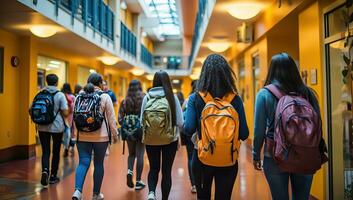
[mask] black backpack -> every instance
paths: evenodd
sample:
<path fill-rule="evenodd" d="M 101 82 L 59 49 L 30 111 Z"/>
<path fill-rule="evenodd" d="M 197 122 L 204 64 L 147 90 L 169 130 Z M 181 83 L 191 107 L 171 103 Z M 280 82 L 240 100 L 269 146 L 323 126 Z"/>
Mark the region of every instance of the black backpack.
<path fill-rule="evenodd" d="M 124 116 L 123 121 L 121 128 L 121 132 L 122 138 L 123 140 L 136 141 L 141 141 L 142 139 L 142 129 L 140 121 L 140 117 L 137 115 L 131 114 L 129 114 Z"/>
<path fill-rule="evenodd" d="M 54 107 L 54 96 L 60 91 L 53 92 L 53 93 L 47 90 L 43 90 L 37 94 L 34 99 L 32 103 L 32 105 L 29 111 L 32 120 L 35 124 L 42 125 L 48 125 L 54 122 L 55 119 L 59 111 L 55 112 Z"/>
<path fill-rule="evenodd" d="M 101 105 L 101 96 L 102 92 L 95 92 L 93 93 L 84 93 L 77 96 L 75 103 L 73 117 L 76 127 L 78 131 L 91 132 L 95 131 L 101 128 L 102 124 L 105 119 L 103 114 L 100 109 Z"/>

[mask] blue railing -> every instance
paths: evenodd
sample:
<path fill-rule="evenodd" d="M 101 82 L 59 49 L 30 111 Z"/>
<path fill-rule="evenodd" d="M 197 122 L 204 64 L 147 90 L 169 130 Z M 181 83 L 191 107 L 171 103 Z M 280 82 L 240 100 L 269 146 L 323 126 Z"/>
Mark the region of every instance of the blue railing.
<path fill-rule="evenodd" d="M 153 58 L 154 66 L 155 68 L 162 69 L 170 69 L 175 70 L 180 69 L 180 68 L 182 65 L 182 61 L 183 57 L 179 56 L 165 56 L 155 55 Z"/>
<path fill-rule="evenodd" d="M 196 18 L 195 24 L 195 28 L 194 30 L 195 34 L 193 35 L 191 51 L 189 58 L 189 67 L 191 67 L 192 60 L 195 55 L 196 47 L 196 43 L 200 36 L 200 31 L 205 13 L 207 6 L 207 0 L 199 0 L 198 12 Z"/>
<path fill-rule="evenodd" d="M 121 22 L 121 48 L 133 56 L 137 57 L 136 56 L 137 48 L 137 40 L 135 35 Z"/>
<path fill-rule="evenodd" d="M 56 7 L 56 14 L 58 14 L 59 7 L 67 11 L 71 14 L 72 20 L 75 18 L 82 21 L 86 25 L 84 26 L 89 26 L 95 30 L 111 40 L 114 40 L 114 14 L 112 10 L 101 0 L 54 0 Z"/>
<path fill-rule="evenodd" d="M 142 44 L 141 45 L 141 61 L 147 65 L 151 68 L 152 68 L 152 63 L 153 57 L 152 55 L 146 47 Z"/>

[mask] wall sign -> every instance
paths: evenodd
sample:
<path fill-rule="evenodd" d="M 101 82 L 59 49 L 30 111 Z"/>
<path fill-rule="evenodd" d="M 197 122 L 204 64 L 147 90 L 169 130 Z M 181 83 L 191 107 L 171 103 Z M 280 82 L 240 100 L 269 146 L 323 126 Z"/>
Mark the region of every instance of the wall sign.
<path fill-rule="evenodd" d="M 315 69 L 311 69 L 310 72 L 310 81 L 311 85 L 316 85 L 317 83 L 317 70 Z"/>

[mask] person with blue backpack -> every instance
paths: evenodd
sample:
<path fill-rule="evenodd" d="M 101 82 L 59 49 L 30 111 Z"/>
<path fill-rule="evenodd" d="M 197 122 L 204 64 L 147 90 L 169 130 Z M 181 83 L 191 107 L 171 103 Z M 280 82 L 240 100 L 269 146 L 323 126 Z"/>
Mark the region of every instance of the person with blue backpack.
<path fill-rule="evenodd" d="M 65 127 L 64 122 L 64 117 L 67 117 L 69 114 L 68 104 L 65 95 L 57 89 L 58 83 L 58 76 L 54 74 L 50 74 L 46 76 L 46 81 L 48 86 L 41 90 L 35 97 L 32 103 L 30 110 L 31 119 L 37 126 L 40 141 L 42 150 L 42 170 L 41 183 L 45 188 L 49 183 L 54 184 L 60 181 L 58 174 L 58 169 L 60 157 L 61 144 Z M 52 150 L 52 156 L 51 169 L 49 172 L 49 163 L 51 148 L 51 140 L 53 141 Z"/>
<path fill-rule="evenodd" d="M 92 158 L 92 152 L 93 154 L 94 165 L 93 180 L 93 200 L 100 200 L 104 199 L 104 195 L 100 192 L 104 174 L 104 159 L 108 145 L 112 142 L 117 142 L 118 136 L 117 126 L 113 104 L 110 96 L 102 91 L 103 80 L 101 74 L 93 73 L 88 77 L 87 84 L 83 91 L 76 97 L 74 107 L 74 114 L 73 114 L 75 125 L 77 129 L 77 146 L 79 157 L 79 164 L 76 170 L 75 181 L 75 190 L 72 197 L 73 200 L 81 200 L 83 187 L 87 173 L 89 169 Z"/>
<path fill-rule="evenodd" d="M 253 165 L 256 170 L 263 170 L 267 181 L 269 185 L 273 200 L 289 200 L 289 194 L 288 187 L 290 182 L 292 194 L 292 198 L 298 200 L 308 200 L 310 196 L 310 191 L 313 179 L 313 175 L 327 159 L 325 152 L 327 151 L 325 143 L 322 137 L 322 125 L 319 104 L 317 99 L 312 90 L 306 86 L 301 78 L 299 70 L 294 61 L 287 53 L 280 53 L 272 57 L 264 88 L 259 91 L 256 97 L 254 123 L 253 160 Z M 262 165 L 260 155 L 264 144 L 264 150 L 263 167 Z"/>
<path fill-rule="evenodd" d="M 141 179 L 142 171 L 143 171 L 144 159 L 145 145 L 141 142 L 142 138 L 142 129 L 141 125 L 140 120 L 142 101 L 145 95 L 142 91 L 141 83 L 137 80 L 132 80 L 129 85 L 126 98 L 123 100 L 119 109 L 118 121 L 121 126 L 120 131 L 122 138 L 124 142 L 124 149 L 125 147 L 125 141 L 127 142 L 129 154 L 128 159 L 127 186 L 131 188 L 135 188 L 135 190 L 139 190 L 144 189 L 145 185 Z M 133 171 L 134 167 L 135 159 L 137 160 L 136 171 L 136 184 L 134 184 L 133 179 Z"/>

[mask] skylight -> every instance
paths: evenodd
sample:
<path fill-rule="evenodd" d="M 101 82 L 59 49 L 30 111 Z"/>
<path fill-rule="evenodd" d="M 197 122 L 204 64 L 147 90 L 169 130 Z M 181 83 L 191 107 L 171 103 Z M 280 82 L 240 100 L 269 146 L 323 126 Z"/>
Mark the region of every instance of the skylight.
<path fill-rule="evenodd" d="M 175 36 L 180 35 L 180 31 L 178 15 L 176 11 L 176 5 L 175 0 L 145 0 L 146 3 L 149 7 L 149 9 L 153 17 L 157 17 L 159 20 L 160 25 L 158 26 L 157 31 L 163 35 L 166 36 Z"/>

